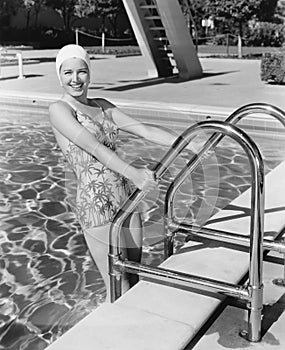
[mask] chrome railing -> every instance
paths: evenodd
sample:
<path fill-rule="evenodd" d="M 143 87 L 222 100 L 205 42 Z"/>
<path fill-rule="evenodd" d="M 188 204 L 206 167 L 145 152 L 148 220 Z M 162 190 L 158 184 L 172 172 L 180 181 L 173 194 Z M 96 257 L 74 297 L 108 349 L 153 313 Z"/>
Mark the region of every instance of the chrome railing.
<path fill-rule="evenodd" d="M 109 266 L 111 301 L 114 302 L 122 293 L 122 272 L 134 273 L 138 273 L 142 276 L 146 276 L 161 281 L 166 279 L 175 285 L 179 285 L 195 287 L 199 289 L 207 290 L 248 301 L 249 307 L 248 330 L 248 339 L 251 341 L 259 341 L 261 337 L 261 313 L 263 305 L 262 263 L 263 249 L 263 230 L 264 208 L 264 171 L 262 158 L 257 147 L 250 137 L 244 132 L 233 125 L 228 123 L 216 121 L 206 121 L 194 125 L 187 129 L 174 143 L 171 148 L 157 165 L 154 170 L 156 177 L 160 178 L 170 165 L 189 143 L 198 134 L 202 131 L 210 131 L 214 132 L 215 139 L 221 135 L 226 135 L 237 141 L 245 151 L 249 159 L 253 179 L 252 182 L 252 209 L 253 213 L 250 228 L 250 252 L 249 275 L 249 282 L 247 286 L 242 286 L 170 270 L 158 267 L 155 268 L 126 260 L 122 258 L 122 253 L 120 243 L 120 238 L 122 226 L 125 221 L 133 211 L 143 197 L 143 192 L 137 189 L 124 204 L 115 217 L 111 225 L 109 240 Z M 193 158 L 197 163 L 203 152 L 201 151 Z"/>
<path fill-rule="evenodd" d="M 200 163 L 201 158 L 204 157 L 205 153 L 213 148 L 222 140 L 224 136 L 219 134 L 213 134 L 201 149 L 198 154 L 193 156 L 184 167 L 177 176 L 169 188 L 167 192 L 165 201 L 167 204 L 165 207 L 164 217 L 172 219 L 173 217 L 173 205 L 168 205 L 168 203 L 172 203 L 175 195 L 180 186 L 185 180 L 197 167 Z M 241 107 L 232 113 L 225 121 L 225 122 L 233 124 L 237 123 L 244 118 L 250 116 L 255 115 L 258 113 L 262 113 L 271 116 L 275 118 L 285 127 L 285 114 L 282 110 L 277 107 L 268 104 L 262 103 L 253 103 Z M 167 248 L 165 252 L 167 256 L 172 254 L 173 250 L 173 246 L 171 249 L 171 244 L 169 244 L 169 251 Z"/>
<path fill-rule="evenodd" d="M 185 180 L 198 166 L 202 157 L 204 157 L 207 152 L 213 148 L 223 139 L 224 135 L 218 134 L 217 133 L 212 135 L 199 152 L 191 158 L 185 166 L 175 178 L 169 187 L 166 193 L 164 211 L 165 241 L 165 257 L 172 255 L 174 250 L 174 233 L 178 228 L 183 229 L 195 236 L 203 236 L 205 238 L 217 240 L 225 242 L 229 241 L 248 246 L 249 244 L 249 239 L 245 237 L 239 236 L 232 233 L 224 232 L 219 234 L 213 230 L 208 229 L 193 225 L 189 225 L 178 220 L 174 216 L 174 198 L 180 186 Z M 226 120 L 227 123 L 235 124 L 244 118 L 258 113 L 262 113 L 274 117 L 285 127 L 285 113 L 277 107 L 263 103 L 252 103 L 244 106 L 238 109 L 229 116 Z M 276 251 L 285 254 L 282 242 L 278 243 L 267 240 L 264 240 L 264 246 L 268 249 Z"/>

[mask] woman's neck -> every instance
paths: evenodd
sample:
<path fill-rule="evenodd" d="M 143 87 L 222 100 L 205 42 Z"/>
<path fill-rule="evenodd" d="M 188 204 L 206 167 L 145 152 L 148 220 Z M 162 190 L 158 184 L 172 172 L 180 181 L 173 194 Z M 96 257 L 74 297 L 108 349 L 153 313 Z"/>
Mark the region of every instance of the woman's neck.
<path fill-rule="evenodd" d="M 70 102 L 75 103 L 83 104 L 85 105 L 89 105 L 89 101 L 87 97 L 88 96 L 81 96 L 77 98 L 74 97 L 68 94 L 64 94 L 63 98 Z"/>

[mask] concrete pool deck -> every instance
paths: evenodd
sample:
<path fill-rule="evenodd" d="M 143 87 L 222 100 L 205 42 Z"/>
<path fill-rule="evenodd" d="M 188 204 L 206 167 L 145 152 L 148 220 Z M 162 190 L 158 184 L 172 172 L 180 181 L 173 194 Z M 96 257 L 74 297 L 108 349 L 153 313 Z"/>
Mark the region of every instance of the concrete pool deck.
<path fill-rule="evenodd" d="M 203 78 L 190 81 L 183 81 L 177 77 L 173 78 L 148 79 L 146 68 L 142 56 L 135 56 L 116 58 L 112 56 L 95 56 L 92 60 L 92 77 L 89 93 L 92 98 L 96 96 L 107 98 L 113 101 L 119 100 L 138 101 L 145 104 L 150 103 L 158 103 L 162 105 L 177 104 L 210 111 L 218 109 L 228 111 L 236 109 L 245 104 L 256 102 L 263 102 L 275 105 L 281 109 L 285 109 L 285 85 L 275 85 L 262 82 L 260 78 L 260 60 L 253 60 L 201 57 L 200 59 L 204 74 Z M 29 96 L 47 94 L 52 97 L 57 98 L 61 93 L 61 87 L 59 86 L 55 70 L 55 58 L 57 50 L 29 50 L 23 52 L 23 58 L 32 60 L 30 64 L 24 64 L 24 73 L 25 79 L 18 79 L 18 66 L 1 66 L 0 94 L 17 94 Z"/>
<path fill-rule="evenodd" d="M 245 104 L 255 102 L 266 102 L 285 109 L 285 101 L 284 96 L 285 86 L 268 84 L 260 81 L 260 60 L 248 60 L 200 58 L 205 75 L 202 79 L 190 81 L 181 81 L 177 78 L 149 80 L 146 73 L 142 56 L 136 56 L 115 59 L 115 57 L 92 59 L 93 75 L 90 90 L 90 96 L 104 97 L 114 101 L 132 101 L 136 103 L 153 105 L 157 104 L 166 106 L 175 105 L 184 108 L 214 112 L 212 111 L 227 113 Z M 61 93 L 54 68 L 54 59 L 56 51 L 41 52 L 27 51 L 24 56 L 44 61 L 46 56 L 46 62 L 40 62 L 23 66 L 26 79 L 17 79 L 18 73 L 18 66 L 1 67 L 0 96 L 27 96 L 31 98 L 37 96 L 50 99 L 57 99 Z M 196 346 L 195 349 L 251 348 L 260 349 L 284 349 L 285 345 L 284 322 L 284 302 L 280 304 L 276 314 L 280 317 L 278 322 L 273 322 L 274 330 L 273 337 L 270 328 L 267 341 L 257 344 L 250 344 L 233 334 L 237 324 L 244 325 L 244 312 L 239 309 L 227 309 Z M 283 295 L 279 298 L 282 302 Z"/>

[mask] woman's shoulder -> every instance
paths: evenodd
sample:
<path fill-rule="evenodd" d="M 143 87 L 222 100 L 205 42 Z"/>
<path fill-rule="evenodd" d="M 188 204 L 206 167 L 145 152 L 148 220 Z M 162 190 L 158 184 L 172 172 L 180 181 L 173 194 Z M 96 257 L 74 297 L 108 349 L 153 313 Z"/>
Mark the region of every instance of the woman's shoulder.
<path fill-rule="evenodd" d="M 59 112 L 62 112 L 64 110 L 73 112 L 73 110 L 71 106 L 66 102 L 63 100 L 61 99 L 54 102 L 49 105 L 49 113 L 51 114 Z"/>
<path fill-rule="evenodd" d="M 104 110 L 106 110 L 110 108 L 116 108 L 116 106 L 114 104 L 107 100 L 103 98 L 91 98 L 90 100 L 94 103 L 98 105 Z"/>
<path fill-rule="evenodd" d="M 49 105 L 49 119 L 52 124 L 59 120 L 59 115 L 61 120 L 64 116 L 64 119 L 67 121 L 73 119 L 75 116 L 76 118 L 76 113 L 68 103 L 63 100 L 59 100 L 54 102 Z"/>

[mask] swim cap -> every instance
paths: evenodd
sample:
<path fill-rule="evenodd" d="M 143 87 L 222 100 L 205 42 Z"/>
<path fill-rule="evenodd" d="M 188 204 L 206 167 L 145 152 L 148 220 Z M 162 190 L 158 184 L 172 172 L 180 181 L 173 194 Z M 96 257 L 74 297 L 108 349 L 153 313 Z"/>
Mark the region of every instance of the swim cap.
<path fill-rule="evenodd" d="M 61 48 L 58 53 L 56 57 L 56 69 L 57 75 L 60 81 L 60 69 L 63 62 L 68 59 L 73 58 L 77 58 L 81 59 L 86 63 L 89 70 L 89 73 L 91 73 L 91 66 L 90 59 L 88 54 L 84 48 L 78 45 L 74 44 L 70 44 Z"/>

